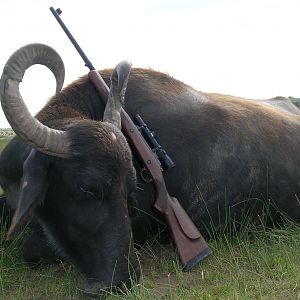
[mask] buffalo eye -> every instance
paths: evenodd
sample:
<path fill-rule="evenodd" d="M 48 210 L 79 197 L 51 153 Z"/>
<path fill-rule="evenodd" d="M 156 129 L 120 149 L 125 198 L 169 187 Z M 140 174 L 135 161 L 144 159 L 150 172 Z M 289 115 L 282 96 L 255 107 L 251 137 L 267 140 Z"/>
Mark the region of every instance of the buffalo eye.
<path fill-rule="evenodd" d="M 79 189 L 84 193 L 92 197 L 95 197 L 96 195 L 96 194 L 92 189 L 85 185 L 79 185 Z"/>

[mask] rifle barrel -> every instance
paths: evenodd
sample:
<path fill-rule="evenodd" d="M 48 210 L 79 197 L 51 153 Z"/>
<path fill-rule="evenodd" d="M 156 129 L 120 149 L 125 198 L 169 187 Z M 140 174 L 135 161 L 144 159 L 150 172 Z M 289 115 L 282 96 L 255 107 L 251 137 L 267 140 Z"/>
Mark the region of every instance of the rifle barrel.
<path fill-rule="evenodd" d="M 50 7 L 50 10 L 68 37 L 71 42 L 74 46 L 84 61 L 86 66 L 91 70 L 95 70 L 94 66 L 92 64 L 83 51 L 75 39 L 66 26 L 62 20 L 59 15 L 63 12 L 59 9 L 59 8 L 55 10 L 53 7 Z"/>

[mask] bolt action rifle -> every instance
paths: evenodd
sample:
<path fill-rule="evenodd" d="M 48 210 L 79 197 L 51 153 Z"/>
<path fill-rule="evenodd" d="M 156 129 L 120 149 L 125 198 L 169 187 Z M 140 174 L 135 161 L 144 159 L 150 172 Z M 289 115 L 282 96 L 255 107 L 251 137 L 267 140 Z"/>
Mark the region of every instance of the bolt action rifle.
<path fill-rule="evenodd" d="M 163 214 L 168 224 L 169 229 L 183 267 L 183 271 L 188 271 L 203 259 L 211 254 L 211 250 L 202 236 L 190 218 L 175 197 L 171 197 L 168 193 L 163 176 L 160 162 L 158 158 L 153 152 L 143 137 L 138 128 L 123 108 L 121 109 L 121 124 L 123 133 L 131 143 L 150 174 L 156 191 L 156 198 L 154 206 L 159 212 Z M 109 92 L 109 88 L 99 73 L 94 67 L 80 47 L 68 29 L 60 18 L 61 10 L 51 7 L 50 10 L 80 55 L 90 71 L 88 75 L 98 92 L 102 101 L 106 104 Z"/>

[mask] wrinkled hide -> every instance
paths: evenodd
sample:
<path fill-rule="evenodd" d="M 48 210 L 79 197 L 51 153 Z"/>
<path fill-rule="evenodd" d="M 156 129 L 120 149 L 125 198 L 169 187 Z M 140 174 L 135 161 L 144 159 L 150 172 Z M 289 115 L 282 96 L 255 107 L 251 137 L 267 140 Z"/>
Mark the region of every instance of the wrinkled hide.
<path fill-rule="evenodd" d="M 139 278 L 137 261 L 133 247 L 133 238 L 138 245 L 144 243 L 150 233 L 155 235 L 160 226 L 157 220 L 164 221 L 152 208 L 155 197 L 152 185 L 143 182 L 139 174 L 143 167 L 134 152 L 132 156 L 128 143 L 120 130 L 119 110 L 127 84 L 125 109 L 131 117 L 140 114 L 150 129 L 154 131 L 159 142 L 175 162 L 176 167 L 164 175 L 170 195 L 177 197 L 198 228 L 208 238 L 212 232 L 221 232 L 234 225 L 237 229 L 247 216 L 253 223 L 261 221 L 263 215 L 267 216 L 269 224 L 276 225 L 283 221 L 283 216 L 295 221 L 300 221 L 299 185 L 300 173 L 300 162 L 298 151 L 300 144 L 300 122 L 298 109 L 288 99 L 278 98 L 261 101 L 248 100 L 236 97 L 200 92 L 169 76 L 155 71 L 136 68 L 132 69 L 128 84 L 126 79 L 122 90 L 117 83 L 109 95 L 120 102 L 111 102 L 105 107 L 87 76 L 82 77 L 55 95 L 36 116 L 42 125 L 56 129 L 55 137 L 62 135 L 66 143 L 58 149 L 51 147 L 42 140 L 38 145 L 28 140 L 27 133 L 22 133 L 11 141 L 0 156 L 0 182 L 5 191 L 8 205 L 15 213 L 11 228 L 11 234 L 27 220 L 33 217 L 38 221 L 52 248 L 62 256 L 71 260 L 87 277 L 85 291 L 92 294 L 111 287 L 115 289 L 121 288 L 124 282 L 128 287 Z M 109 85 L 112 70 L 105 70 L 100 72 Z M 27 250 L 26 258 L 31 260 Z M 117 108 L 113 113 L 110 108 Z"/>

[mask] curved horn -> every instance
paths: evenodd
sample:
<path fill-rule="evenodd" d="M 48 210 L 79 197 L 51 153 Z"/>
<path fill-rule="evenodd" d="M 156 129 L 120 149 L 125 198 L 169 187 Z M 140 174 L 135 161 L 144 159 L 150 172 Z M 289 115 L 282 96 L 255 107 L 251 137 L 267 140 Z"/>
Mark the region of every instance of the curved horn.
<path fill-rule="evenodd" d="M 31 115 L 26 106 L 20 94 L 19 88 L 19 84 L 22 80 L 26 69 L 35 64 L 42 64 L 49 68 L 53 73 L 57 82 L 56 92 L 60 91 L 62 87 L 64 79 L 64 66 L 59 54 L 50 47 L 42 44 L 29 44 L 16 51 L 9 59 L 4 67 L 0 82 L 0 86 L 1 104 L 6 117 L 12 128 L 18 136 L 22 138 L 24 142 L 30 145 L 39 151 L 48 154 L 56 156 L 64 157 L 68 156 L 69 140 L 66 132 L 52 129 L 44 125 Z"/>
<path fill-rule="evenodd" d="M 107 104 L 104 113 L 103 121 L 111 123 L 117 127 L 117 128 L 121 129 L 121 109 L 124 103 L 125 94 L 130 73 L 131 69 L 131 64 L 127 61 L 121 61 L 115 68 L 111 76 L 111 85 L 108 98 Z"/>

